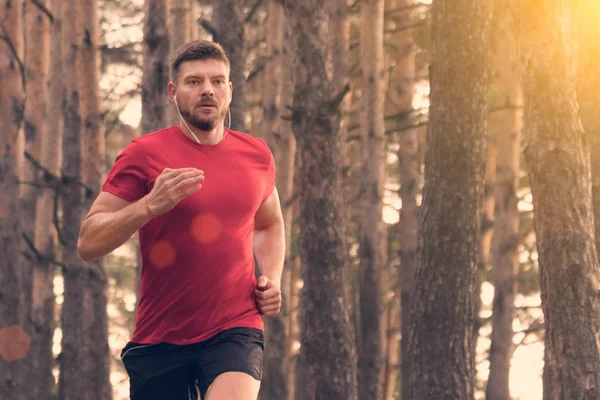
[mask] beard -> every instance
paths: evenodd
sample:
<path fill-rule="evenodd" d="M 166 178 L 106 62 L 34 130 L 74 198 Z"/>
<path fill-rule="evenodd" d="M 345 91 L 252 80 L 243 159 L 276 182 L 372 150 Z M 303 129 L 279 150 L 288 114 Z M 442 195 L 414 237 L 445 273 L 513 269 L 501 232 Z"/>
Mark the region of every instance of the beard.
<path fill-rule="evenodd" d="M 186 108 L 179 107 L 181 115 L 184 119 L 195 127 L 202 131 L 210 131 L 216 127 L 224 121 L 226 115 L 229 110 L 229 106 L 225 106 L 216 116 L 212 117 L 204 117 L 200 112 L 195 113 L 193 110 Z M 213 102 L 212 104 L 217 105 Z"/>

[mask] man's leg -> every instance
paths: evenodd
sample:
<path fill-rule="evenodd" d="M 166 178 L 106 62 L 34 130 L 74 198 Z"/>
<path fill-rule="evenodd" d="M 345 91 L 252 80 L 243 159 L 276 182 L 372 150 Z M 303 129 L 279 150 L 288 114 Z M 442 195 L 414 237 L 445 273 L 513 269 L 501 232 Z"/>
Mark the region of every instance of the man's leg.
<path fill-rule="evenodd" d="M 258 393 L 262 376 L 263 351 L 264 347 L 264 335 L 261 330 L 249 328 L 233 328 L 224 331 L 201 343 L 200 356 L 197 371 L 198 384 L 204 400 L 256 400 Z"/>
<path fill-rule="evenodd" d="M 257 399 L 260 387 L 260 381 L 245 373 L 239 372 L 227 372 L 218 376 L 209 387 L 204 400 L 255 400 Z"/>

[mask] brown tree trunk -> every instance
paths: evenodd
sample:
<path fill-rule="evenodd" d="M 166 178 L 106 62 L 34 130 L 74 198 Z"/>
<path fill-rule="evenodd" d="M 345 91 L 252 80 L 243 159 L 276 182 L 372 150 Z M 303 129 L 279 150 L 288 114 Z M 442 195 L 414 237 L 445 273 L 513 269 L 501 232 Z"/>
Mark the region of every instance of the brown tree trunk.
<path fill-rule="evenodd" d="M 383 187 L 385 179 L 385 165 L 386 161 L 385 146 L 384 108 L 385 102 L 383 46 L 383 28 L 384 6 L 383 0 L 370 0 L 361 2 L 361 55 L 362 77 L 361 117 L 362 143 L 362 177 L 361 181 L 362 207 L 359 240 L 359 303 L 360 329 L 358 345 L 358 394 L 360 399 L 380 399 L 382 395 L 384 356 L 383 331 L 383 308 L 382 279 L 386 261 L 385 238 L 385 229 L 382 218 L 383 196 Z"/>
<path fill-rule="evenodd" d="M 191 4 L 190 0 L 171 0 L 170 11 L 170 18 L 171 18 L 169 26 L 170 34 L 170 57 L 164 62 L 167 62 L 171 60 L 178 48 L 186 43 L 190 40 L 190 34 L 191 30 L 190 26 L 191 22 L 190 11 Z M 170 105 L 167 109 L 168 118 L 167 116 L 166 124 L 170 126 L 179 124 L 180 118 L 175 107 Z M 166 92 L 166 87 L 162 89 Z"/>
<path fill-rule="evenodd" d="M 91 311 L 85 294 L 88 283 L 88 271 L 85 264 L 80 258 L 77 251 L 77 242 L 79 230 L 82 221 L 83 191 L 81 185 L 81 138 L 82 124 L 79 85 L 81 76 L 80 71 L 81 54 L 80 45 L 83 37 L 81 31 L 80 8 L 78 2 L 62 3 L 62 24 L 63 76 L 68 77 L 64 82 L 62 101 L 63 129 L 62 188 L 62 204 L 63 210 L 62 229 L 59 235 L 63 248 L 64 301 L 62 311 L 62 349 L 60 357 L 59 399 L 66 400 L 86 398 L 88 378 L 94 368 L 89 357 L 89 343 L 86 327 L 86 321 Z"/>
<path fill-rule="evenodd" d="M 519 40 L 524 98 L 524 149 L 533 196 L 535 230 L 539 257 L 541 296 L 544 314 L 545 338 L 544 399 L 595 399 L 600 397 L 600 351 L 597 340 L 600 329 L 598 295 L 598 259 L 596 254 L 591 186 L 590 154 L 578 112 L 572 44 L 574 37 L 571 30 L 569 2 L 562 0 L 537 0 L 518 2 Z"/>
<path fill-rule="evenodd" d="M 54 200 L 54 191 L 48 188 L 41 190 L 23 184 L 21 190 L 25 232 L 43 258 L 39 258 L 32 254 L 30 277 L 24 291 L 27 296 L 32 295 L 27 306 L 31 313 L 31 333 L 32 341 L 29 361 L 30 369 L 29 374 L 28 397 L 38 399 L 48 399 L 55 394 L 55 385 L 52 371 L 53 365 L 52 341 L 54 332 L 54 303 L 53 288 L 54 266 L 50 261 L 54 256 L 54 243 L 51 238 L 53 226 L 51 216 Z M 34 3 L 27 3 L 25 8 L 26 12 L 26 48 L 25 60 L 27 68 L 26 80 L 25 127 L 25 149 L 38 161 L 58 177 L 58 169 L 55 164 L 51 166 L 48 157 L 49 153 L 57 147 L 48 140 L 50 135 L 54 137 L 59 133 L 50 130 L 55 120 L 60 121 L 60 110 L 57 109 L 50 121 L 46 117 L 50 109 L 51 99 L 60 108 L 60 97 L 50 98 L 48 85 L 50 46 L 49 18 Z M 23 180 L 43 184 L 41 180 L 41 172 L 32 162 L 25 163 Z M 53 7 L 54 24 L 60 27 L 60 16 Z M 48 0 L 39 2 L 45 7 L 50 9 Z M 52 41 L 60 43 L 60 36 Z M 42 201 L 48 202 L 45 210 Z M 57 32 L 53 25 L 53 34 Z"/>
<path fill-rule="evenodd" d="M 0 370 L 0 397 L 9 400 L 19 400 L 27 397 L 26 392 L 28 363 L 26 358 L 29 352 L 30 338 L 24 329 L 26 312 L 25 296 L 23 294 L 23 279 L 22 234 L 18 178 L 16 167 L 19 149 L 16 145 L 23 121 L 24 89 L 20 65 L 23 61 L 22 1 L 4 0 L 0 9 L 1 33 L 3 37 L 0 43 L 0 119 L 2 126 L 0 133 L 0 198 L 0 253 L 2 257 L 0 264 Z"/>
<path fill-rule="evenodd" d="M 188 40 L 196 40 L 199 38 L 199 34 L 197 18 L 198 2 L 197 0 L 186 0 L 189 4 L 189 11 L 188 15 L 189 19 L 189 35 Z"/>
<path fill-rule="evenodd" d="M 141 134 L 147 134 L 167 126 L 170 105 L 167 93 L 167 87 L 170 80 L 170 69 L 169 60 L 170 54 L 169 23 L 170 19 L 169 10 L 170 0 L 145 0 L 144 47 L 144 54 L 142 88 L 142 107 Z"/>
<path fill-rule="evenodd" d="M 419 135 L 417 129 L 409 129 L 400 134 L 398 155 L 400 175 L 400 187 L 399 194 L 402 204 L 400 212 L 398 240 L 400 244 L 399 254 L 400 260 L 400 267 L 398 272 L 400 295 L 400 324 L 401 382 L 407 382 L 410 369 L 409 359 L 407 355 L 409 332 L 409 320 L 413 295 L 414 279 L 416 267 L 416 259 L 418 228 L 418 213 L 417 196 L 420 192 L 421 162 L 419 154 Z M 396 83 L 396 100 L 399 112 L 408 112 L 413 109 L 414 88 L 416 76 L 415 69 L 414 40 L 411 30 L 404 30 L 394 35 L 395 43 L 401 55 L 392 77 Z M 408 7 L 414 4 L 414 0 L 400 0 L 395 3 L 395 8 Z M 397 26 L 405 26 L 409 24 L 408 14 L 404 14 L 403 18 L 398 18 Z M 408 117 L 402 117 L 395 120 L 398 127 L 408 125 Z M 402 384 L 401 389 L 402 399 L 408 399 L 408 385 Z M 391 399 L 390 388 L 386 399 Z"/>
<path fill-rule="evenodd" d="M 493 191 L 495 206 L 494 232 L 491 246 L 492 281 L 494 293 L 490 355 L 490 369 L 486 393 L 486 400 L 510 400 L 509 379 L 511 362 L 513 351 L 513 329 L 515 285 L 518 268 L 519 218 L 517 191 L 520 169 L 520 137 L 522 113 L 514 107 L 522 103 L 516 46 L 516 37 L 509 9 L 506 3 L 496 1 L 494 7 L 491 35 L 493 54 L 493 63 L 490 103 L 492 110 L 507 108 L 489 114 L 489 135 L 494 138 L 497 156 L 495 181 Z"/>
<path fill-rule="evenodd" d="M 244 1 L 240 0 L 215 0 L 213 4 L 213 22 L 216 32 L 213 40 L 221 44 L 227 55 L 231 63 L 230 80 L 233 85 L 233 97 L 230 105 L 231 121 L 231 129 L 244 132 L 248 130 L 245 118 L 246 113 L 245 106 L 245 98 L 246 64 L 245 23 L 245 15 L 243 9 Z M 227 119 L 225 123 L 227 127 L 229 122 Z"/>
<path fill-rule="evenodd" d="M 262 86 L 262 112 L 261 134 L 273 150 L 277 172 L 276 183 L 283 208 L 286 243 L 286 260 L 281 285 L 285 304 L 280 314 L 274 317 L 265 319 L 265 330 L 266 336 L 264 369 L 265 373 L 261 390 L 261 400 L 287 400 L 289 396 L 288 374 L 289 360 L 286 340 L 287 336 L 286 329 L 289 316 L 291 252 L 290 244 L 291 240 L 292 208 L 285 205 L 293 193 L 293 173 L 295 150 L 295 143 L 288 122 L 280 121 L 281 107 L 280 101 L 283 81 L 269 78 L 276 76 L 282 77 L 282 56 L 284 21 L 283 9 L 281 5 L 270 1 L 268 6 L 267 33 L 267 56 L 272 58 L 265 68 L 265 80 Z"/>
<path fill-rule="evenodd" d="M 81 47 L 81 68 L 80 73 L 86 78 L 81 80 L 81 98 L 83 162 L 83 181 L 94 193 L 86 193 L 84 200 L 84 209 L 89 210 L 96 194 L 100 192 L 104 174 L 105 156 L 105 141 L 99 84 L 100 78 L 99 28 L 98 11 L 98 0 L 80 0 L 82 9 L 81 20 L 83 31 L 83 41 Z M 93 261 L 86 266 L 89 270 L 89 284 L 86 295 L 90 305 L 87 324 L 87 334 L 91 343 L 89 350 L 89 356 L 94 369 L 88 380 L 88 391 L 103 399 L 112 400 L 112 387 L 110 381 L 110 352 L 108 340 L 107 291 L 107 273 L 102 259 Z"/>
<path fill-rule="evenodd" d="M 580 110 L 583 126 L 590 144 L 592 176 L 592 186 L 595 227 L 596 250 L 600 252 L 600 113 L 598 113 L 598 104 L 600 104 L 600 76 L 597 69 L 597 64 L 600 59 L 600 25 L 596 22 L 600 11 L 600 4 L 589 2 L 581 2 L 581 7 L 576 8 L 574 14 L 574 26 L 578 28 L 578 89 L 580 104 Z"/>
<path fill-rule="evenodd" d="M 407 355 L 411 369 L 408 378 L 408 400 L 435 399 L 472 399 L 474 395 L 474 367 L 472 363 L 472 334 L 474 315 L 473 298 L 477 261 L 483 188 L 487 107 L 487 57 L 490 8 L 487 3 L 466 1 L 454 2 L 439 0 L 432 3 L 432 19 L 431 104 L 425 163 L 425 184 L 420 216 L 419 242 L 415 288 L 410 321 L 410 334 Z"/>
<path fill-rule="evenodd" d="M 323 399 L 356 400 L 356 362 L 353 345 L 354 340 L 345 300 L 344 277 L 347 264 L 343 227 L 340 176 L 342 164 L 342 146 L 339 123 L 340 115 L 339 108 L 343 92 L 338 95 L 334 90 L 332 56 L 326 33 L 328 29 L 329 16 L 324 3 L 317 0 L 310 0 L 305 2 L 285 1 L 284 6 L 289 19 L 292 38 L 291 46 L 294 50 L 294 100 L 292 118 L 292 126 L 300 155 L 298 172 L 302 190 L 300 197 L 300 225 L 301 233 L 299 245 L 303 268 L 303 284 L 301 306 L 301 345 L 298 368 L 305 385 L 297 387 L 296 398 L 304 400 Z"/>

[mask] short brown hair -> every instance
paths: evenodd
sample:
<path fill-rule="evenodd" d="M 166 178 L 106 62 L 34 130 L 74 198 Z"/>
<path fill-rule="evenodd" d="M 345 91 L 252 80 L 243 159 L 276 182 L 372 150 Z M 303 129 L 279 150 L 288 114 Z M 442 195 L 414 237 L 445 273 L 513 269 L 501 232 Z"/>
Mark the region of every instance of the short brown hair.
<path fill-rule="evenodd" d="M 216 42 L 205 40 L 195 40 L 182 45 L 176 52 L 171 65 L 171 78 L 173 82 L 176 82 L 178 77 L 179 67 L 185 61 L 214 59 L 219 60 L 225 63 L 228 69 L 230 68 L 230 62 L 223 48 Z"/>

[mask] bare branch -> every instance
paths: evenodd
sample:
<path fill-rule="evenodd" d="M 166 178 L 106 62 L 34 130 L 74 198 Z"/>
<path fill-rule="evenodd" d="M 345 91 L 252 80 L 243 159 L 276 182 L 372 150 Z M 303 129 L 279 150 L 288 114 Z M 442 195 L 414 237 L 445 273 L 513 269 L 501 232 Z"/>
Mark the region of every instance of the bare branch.
<path fill-rule="evenodd" d="M 21 75 L 22 83 L 25 84 L 25 67 L 23 61 L 19 57 L 19 55 L 13 43 L 5 26 L 5 21 L 4 19 L 0 22 L 0 26 L 2 29 L 3 35 L 0 35 L 0 39 L 4 41 L 8 46 L 13 56 L 18 63 Z"/>
<path fill-rule="evenodd" d="M 218 37 L 217 31 L 214 25 L 209 21 L 205 19 L 201 18 L 199 20 L 200 25 L 211 35 L 213 36 L 213 40 L 217 40 L 217 35 Z"/>
<path fill-rule="evenodd" d="M 263 2 L 263 0 L 256 0 L 254 4 L 248 13 L 245 18 L 244 23 L 246 23 L 250 22 L 259 8 Z"/>
<path fill-rule="evenodd" d="M 48 17 L 49 21 L 53 24 L 55 20 L 54 16 L 53 15 L 43 4 L 38 1 L 40 0 L 31 0 L 32 3 L 36 6 Z"/>

